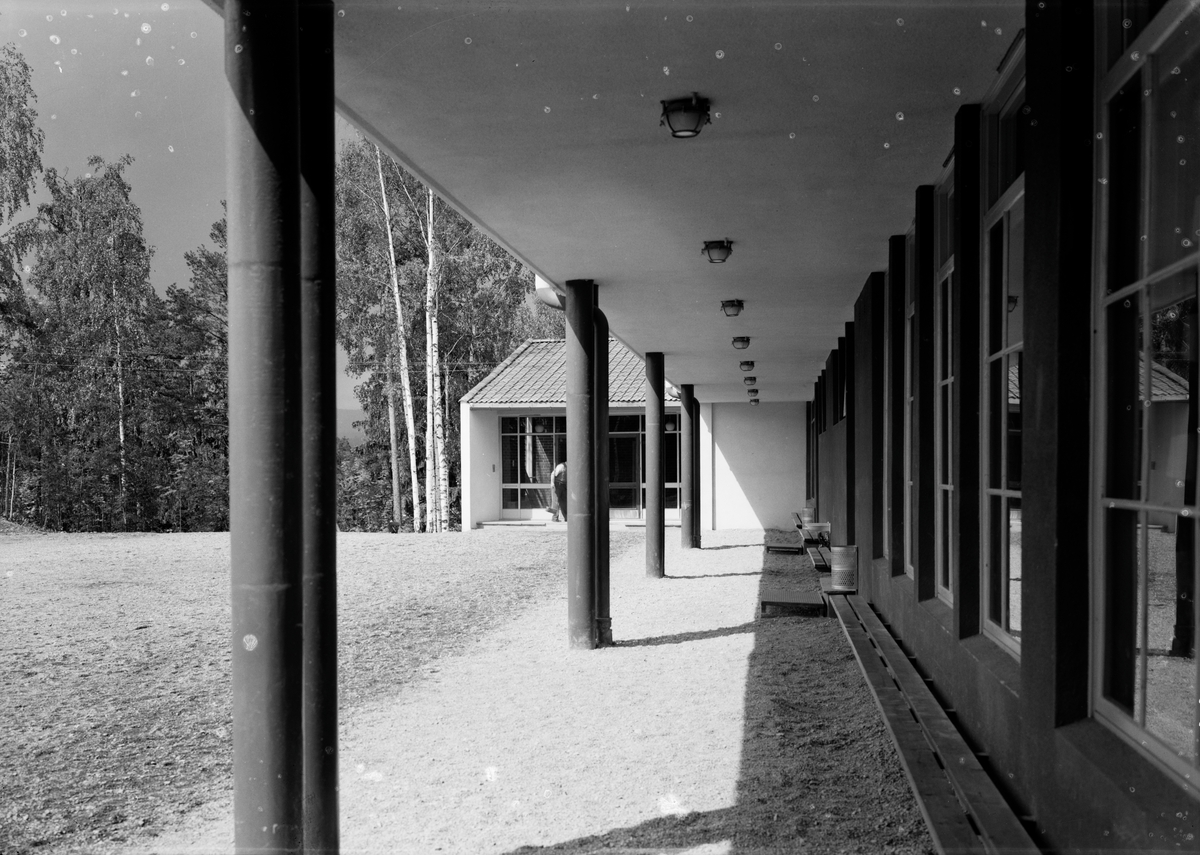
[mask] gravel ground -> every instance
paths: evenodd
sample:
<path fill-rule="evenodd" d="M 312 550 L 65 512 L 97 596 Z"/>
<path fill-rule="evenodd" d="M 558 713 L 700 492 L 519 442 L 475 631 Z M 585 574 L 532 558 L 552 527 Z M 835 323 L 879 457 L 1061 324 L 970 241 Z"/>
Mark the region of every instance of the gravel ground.
<path fill-rule="evenodd" d="M 594 652 L 568 651 L 562 533 L 491 530 L 441 536 L 346 534 L 338 540 L 342 676 L 341 801 L 343 852 L 373 852 L 690 851 L 696 853 L 929 851 L 931 843 L 882 723 L 836 621 L 810 617 L 755 618 L 759 583 L 815 589 L 818 580 L 804 558 L 765 554 L 761 532 L 706 534 L 705 550 L 683 553 L 668 536 L 668 580 L 644 578 L 642 533 L 613 533 L 614 648 Z M 0 781 L 0 852 L 230 852 L 227 535 L 102 536 L 6 534 L 0 540 L 6 615 L 0 634 L 9 656 L 0 667 L 0 717 L 17 725 L 0 749 L 0 765 L 16 772 Z"/>

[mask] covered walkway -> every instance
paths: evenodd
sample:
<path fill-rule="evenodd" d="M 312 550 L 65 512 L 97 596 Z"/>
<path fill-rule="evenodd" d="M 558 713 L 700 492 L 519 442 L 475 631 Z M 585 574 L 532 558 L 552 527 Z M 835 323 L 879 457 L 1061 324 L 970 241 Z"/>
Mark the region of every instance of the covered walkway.
<path fill-rule="evenodd" d="M 531 609 L 397 697 L 385 698 L 344 722 L 341 749 L 342 848 L 348 852 L 511 852 L 538 845 L 565 852 L 628 850 L 734 853 L 787 851 L 920 852 L 932 845 L 894 750 L 837 620 L 787 615 L 755 619 L 761 585 L 817 589 L 817 577 L 804 556 L 765 553 L 762 532 L 714 532 L 703 550 L 682 550 L 668 538 L 669 579 L 646 579 L 641 540 L 612 560 L 613 613 L 620 616 L 617 645 L 582 657 L 562 644 L 565 593 Z M 228 804 L 203 810 L 189 828 L 155 846 L 153 852 L 232 851 Z"/>

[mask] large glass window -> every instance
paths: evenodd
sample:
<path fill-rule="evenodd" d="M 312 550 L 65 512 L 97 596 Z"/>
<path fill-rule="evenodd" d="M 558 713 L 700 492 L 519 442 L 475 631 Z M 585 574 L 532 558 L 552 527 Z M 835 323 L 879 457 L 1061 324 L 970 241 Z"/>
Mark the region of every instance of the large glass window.
<path fill-rule="evenodd" d="M 553 505 L 551 475 L 555 466 L 566 458 L 565 418 L 561 416 L 518 416 L 501 418 L 502 507 L 505 517 L 529 516 L 528 511 L 550 509 Z"/>
<path fill-rule="evenodd" d="M 1102 120 L 1098 133 L 1098 233 L 1096 321 L 1100 329 L 1096 349 L 1096 498 L 1093 519 L 1096 570 L 1095 714 L 1187 779 L 1195 772 L 1200 735 L 1195 654 L 1196 641 L 1195 598 L 1200 561 L 1197 552 L 1197 487 L 1200 404 L 1191 387 L 1198 374 L 1197 270 L 1200 235 L 1200 43 L 1188 33 L 1200 27 L 1200 16 L 1194 7 L 1175 20 L 1153 19 L 1129 46 L 1128 59 L 1113 66 L 1101 82 Z"/>
<path fill-rule="evenodd" d="M 953 165 L 939 184 L 935 195 L 936 255 L 939 265 L 936 282 L 935 307 L 935 441 L 935 542 L 936 592 L 939 597 L 949 603 L 953 602 L 954 554 L 952 547 L 954 486 L 955 476 L 952 457 L 953 449 L 952 441 L 954 378 L 952 352 L 954 337 L 953 313 L 956 300 L 953 281 L 954 255 L 952 242 L 953 226 Z"/>
<path fill-rule="evenodd" d="M 1025 115 L 1024 44 L 1018 41 L 997 85 L 983 106 L 986 132 L 984 150 L 988 179 L 987 209 L 983 218 L 981 241 L 981 279 L 983 288 L 980 337 L 982 342 L 981 411 L 981 510 L 982 558 L 981 603 L 983 632 L 1015 656 L 1020 653 L 1022 568 L 1022 438 L 1024 278 L 1025 215 L 1024 142 Z"/>
<path fill-rule="evenodd" d="M 564 416 L 521 415 L 501 417 L 502 517 L 507 518 L 529 518 L 549 514 L 554 502 L 551 475 L 555 466 L 566 459 L 566 420 Z M 645 504 L 645 449 L 644 416 L 637 414 L 616 414 L 609 417 L 610 499 L 610 515 L 615 518 L 641 518 Z M 666 413 L 664 417 L 664 451 L 666 474 L 665 510 L 667 518 L 677 518 L 679 514 L 680 426 L 678 413 Z"/>
<path fill-rule="evenodd" d="M 996 209 L 985 221 L 984 262 L 985 266 L 983 412 L 984 437 L 983 470 L 984 500 L 983 518 L 985 583 L 983 587 L 985 630 L 1015 653 L 1018 649 L 1021 632 L 1021 570 L 1022 398 L 1023 338 L 1024 198 L 1022 178 L 1013 186 L 1016 192 L 1005 195 L 1009 206 Z"/>
<path fill-rule="evenodd" d="M 904 569 L 907 576 L 914 579 L 915 550 L 917 534 L 916 525 L 916 512 L 917 502 L 914 457 L 916 452 L 915 429 L 916 408 L 915 401 L 918 365 L 916 331 L 916 246 L 914 225 L 906 235 L 906 269 L 904 302 L 905 366 L 904 411 Z"/>

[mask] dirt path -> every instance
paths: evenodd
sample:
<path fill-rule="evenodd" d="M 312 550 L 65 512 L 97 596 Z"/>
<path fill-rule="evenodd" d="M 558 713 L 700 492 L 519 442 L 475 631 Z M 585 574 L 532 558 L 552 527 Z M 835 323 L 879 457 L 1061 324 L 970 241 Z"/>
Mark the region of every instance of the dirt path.
<path fill-rule="evenodd" d="M 668 580 L 646 580 L 640 543 L 628 545 L 612 565 L 615 648 L 590 652 L 567 650 L 564 591 L 512 619 L 459 654 L 439 660 L 437 673 L 358 708 L 345 724 L 342 746 L 342 839 L 345 852 L 527 852 L 542 846 L 557 852 L 686 850 L 693 853 L 840 852 L 925 852 L 932 846 L 882 723 L 836 621 L 807 617 L 756 618 L 756 593 L 763 578 L 812 590 L 817 578 L 801 558 L 763 554 L 761 532 L 706 535 L 706 550 L 684 554 L 668 539 Z M 219 800 L 193 815 L 182 827 L 137 849 L 155 853 L 232 851 L 229 801 Z"/>

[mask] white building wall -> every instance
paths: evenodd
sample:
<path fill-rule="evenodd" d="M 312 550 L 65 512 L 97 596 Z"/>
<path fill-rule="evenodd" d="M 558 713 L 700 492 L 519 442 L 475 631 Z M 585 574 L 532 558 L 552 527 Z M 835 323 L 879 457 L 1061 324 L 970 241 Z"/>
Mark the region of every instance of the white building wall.
<path fill-rule="evenodd" d="M 465 404 L 460 404 L 460 455 L 462 470 L 462 527 L 464 531 L 475 528 L 480 521 L 499 520 L 501 513 L 501 474 L 499 470 L 501 458 L 499 416 L 498 410 L 474 409 Z"/>
<path fill-rule="evenodd" d="M 701 404 L 701 432 L 702 526 L 707 529 L 774 528 L 791 529 L 793 525 L 791 514 L 803 507 L 805 468 L 805 424 L 803 403 L 763 403 L 756 407 L 741 403 Z"/>

